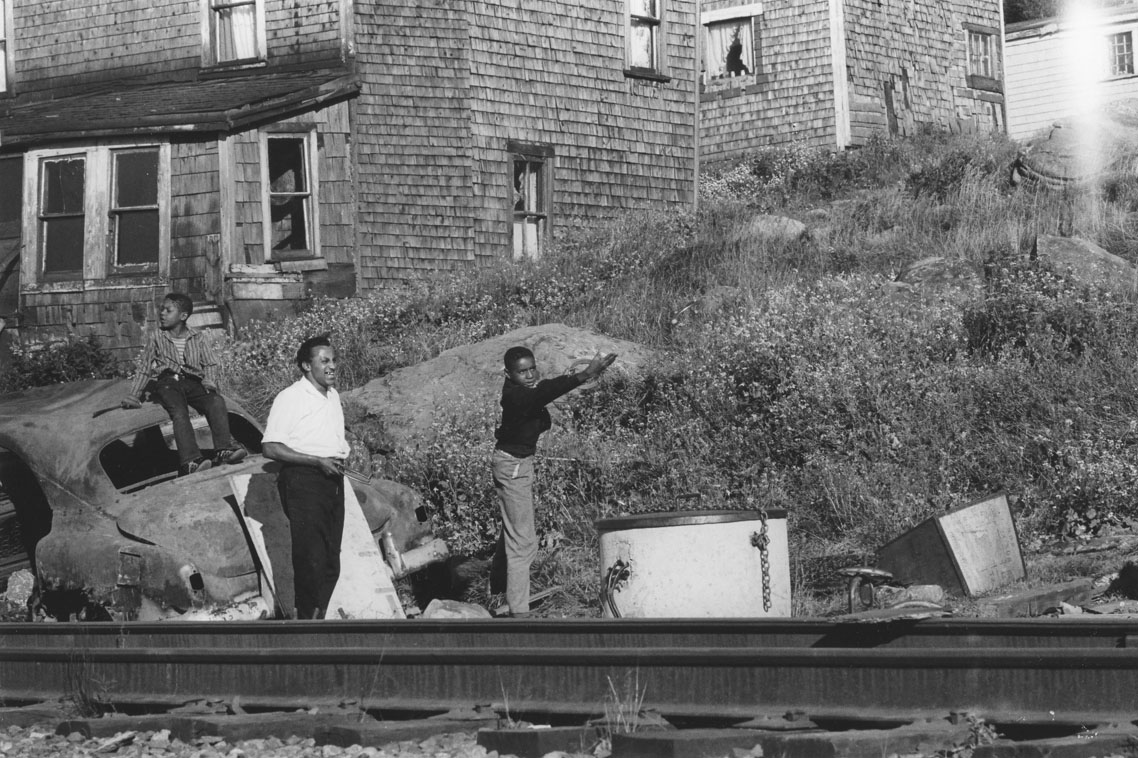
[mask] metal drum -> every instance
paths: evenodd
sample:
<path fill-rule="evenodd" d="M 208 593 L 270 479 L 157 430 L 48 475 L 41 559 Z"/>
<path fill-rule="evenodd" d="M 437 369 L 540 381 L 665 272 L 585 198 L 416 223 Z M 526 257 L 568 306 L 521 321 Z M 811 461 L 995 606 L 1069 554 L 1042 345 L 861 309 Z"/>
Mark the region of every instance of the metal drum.
<path fill-rule="evenodd" d="M 790 575 L 785 510 L 744 510 L 702 510 L 631 515 L 597 520 L 600 547 L 602 613 L 607 617 L 766 617 L 791 615 Z"/>

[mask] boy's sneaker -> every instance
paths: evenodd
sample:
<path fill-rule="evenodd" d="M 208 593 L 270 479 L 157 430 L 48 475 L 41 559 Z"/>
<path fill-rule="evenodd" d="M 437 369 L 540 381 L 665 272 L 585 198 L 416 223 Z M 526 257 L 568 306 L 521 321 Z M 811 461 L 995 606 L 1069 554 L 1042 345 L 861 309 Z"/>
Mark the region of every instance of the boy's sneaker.
<path fill-rule="evenodd" d="M 248 452 L 244 447 L 239 444 L 234 447 L 223 449 L 216 451 L 213 458 L 213 465 L 234 464 L 239 462 L 247 456 Z"/>
<path fill-rule="evenodd" d="M 212 464 L 210 460 L 204 457 L 199 457 L 194 460 L 181 465 L 179 469 L 179 476 L 185 476 L 193 473 L 210 469 Z"/>

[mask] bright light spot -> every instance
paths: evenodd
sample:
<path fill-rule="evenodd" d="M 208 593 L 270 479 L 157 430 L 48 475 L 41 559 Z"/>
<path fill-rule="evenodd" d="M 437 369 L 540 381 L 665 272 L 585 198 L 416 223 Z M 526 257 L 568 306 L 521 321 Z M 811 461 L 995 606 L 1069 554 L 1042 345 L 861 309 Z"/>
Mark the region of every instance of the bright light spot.
<path fill-rule="evenodd" d="M 1066 90 L 1069 95 L 1073 113 L 1082 121 L 1079 132 L 1086 137 L 1080 141 L 1078 158 L 1080 175 L 1085 176 L 1094 171 L 1098 161 L 1095 153 L 1100 146 L 1099 134 L 1100 86 L 1106 62 L 1106 39 L 1102 29 L 1099 11 L 1078 0 L 1066 0 L 1064 11 L 1064 20 L 1069 30 L 1064 52 L 1068 80 Z"/>

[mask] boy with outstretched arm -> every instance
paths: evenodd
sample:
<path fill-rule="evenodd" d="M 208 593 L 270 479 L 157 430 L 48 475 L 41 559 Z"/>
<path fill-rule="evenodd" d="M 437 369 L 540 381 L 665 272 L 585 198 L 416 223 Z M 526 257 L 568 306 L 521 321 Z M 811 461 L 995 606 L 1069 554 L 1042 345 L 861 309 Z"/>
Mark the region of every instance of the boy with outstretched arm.
<path fill-rule="evenodd" d="M 202 333 L 188 327 L 186 322 L 193 310 L 193 302 L 186 294 L 170 293 L 164 298 L 159 313 L 159 329 L 149 334 L 141 356 L 140 365 L 129 394 L 120 404 L 125 409 L 139 408 L 145 392 L 165 408 L 171 419 L 180 463 L 179 476 L 207 469 L 215 464 L 239 462 L 248 452 L 231 438 L 225 401 L 218 392 L 216 377 L 217 363 L 212 346 Z M 190 406 L 205 416 L 212 434 L 215 452 L 212 460 L 202 456 L 189 416 Z"/>
<path fill-rule="evenodd" d="M 529 571 L 538 549 L 533 498 L 534 471 L 533 458 L 540 435 L 551 427 L 551 419 L 546 406 L 575 388 L 596 378 L 616 360 L 616 354 L 596 355 L 584 370 L 576 374 L 567 374 L 551 379 L 541 380 L 532 351 L 517 345 L 506 351 L 504 358 L 506 376 L 500 402 L 502 409 L 501 422 L 495 433 L 496 443 L 492 464 L 494 486 L 499 498 L 503 525 L 496 549 L 491 570 L 491 586 L 504 570 L 506 598 L 511 616 L 523 617 L 529 614 L 530 585 Z"/>

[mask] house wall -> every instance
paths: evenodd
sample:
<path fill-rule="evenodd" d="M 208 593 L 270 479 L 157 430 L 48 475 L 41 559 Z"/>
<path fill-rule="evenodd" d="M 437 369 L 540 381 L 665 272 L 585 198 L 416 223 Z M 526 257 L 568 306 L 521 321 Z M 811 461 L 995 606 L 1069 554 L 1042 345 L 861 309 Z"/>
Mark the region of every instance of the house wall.
<path fill-rule="evenodd" d="M 126 78 L 179 74 L 191 78 L 201 66 L 201 0 L 13 0 L 13 37 L 15 90 L 20 93 L 79 90 L 94 82 Z M 340 0 L 267 0 L 265 18 L 269 61 L 274 67 L 341 57 Z"/>
<path fill-rule="evenodd" d="M 1022 31 L 1010 29 L 1006 39 L 1008 134 L 1015 139 L 1028 139 L 1058 119 L 1084 111 L 1093 102 L 1107 103 L 1112 101 L 1138 97 L 1138 77 L 1130 76 L 1111 79 L 1095 79 L 1089 87 L 1085 78 L 1080 81 L 1080 72 L 1086 71 L 1075 61 L 1087 61 L 1098 51 L 1087 51 L 1073 33 L 1054 24 L 1047 25 L 1040 24 Z M 1125 16 L 1109 19 L 1091 33 L 1090 37 L 1105 46 L 1105 36 L 1128 31 L 1132 32 L 1132 39 L 1138 42 L 1138 14 L 1132 12 Z"/>
<path fill-rule="evenodd" d="M 493 0 L 472 5 L 477 10 L 471 33 L 471 71 L 474 167 L 474 247 L 477 257 L 491 259 L 512 253 L 513 165 L 506 146 L 509 140 L 552 147 L 552 233 L 555 237 L 578 217 L 587 217 L 590 223 L 636 210 L 679 206 L 694 201 L 694 28 L 697 3 L 692 0 L 663 0 L 663 71 L 670 81 L 625 77 L 625 3 L 610 0 L 538 1 Z"/>
<path fill-rule="evenodd" d="M 1003 126 L 1002 94 L 967 87 L 967 23 L 992 29 L 998 51 L 1001 11 L 998 2 L 946 2 L 942 0 L 845 0 L 846 49 L 853 144 L 863 143 L 873 132 L 887 129 L 895 134 L 912 135 L 925 124 L 959 130 L 1000 130 Z"/>
<path fill-rule="evenodd" d="M 809 146 L 832 146 L 836 143 L 830 32 L 829 3 L 825 0 L 772 0 L 762 4 L 763 14 L 755 18 L 753 30 L 757 48 L 755 75 L 708 83 L 703 87 L 700 141 L 701 160 L 712 161 L 759 148 L 794 143 Z M 744 4 L 736 0 L 714 0 L 703 4 L 706 12 Z"/>
<path fill-rule="evenodd" d="M 762 13 L 754 23 L 757 74 L 706 83 L 703 88 L 701 122 L 701 159 L 713 161 L 759 148 L 789 144 L 836 147 L 862 144 L 874 133 L 912 134 L 926 123 L 955 130 L 1003 129 L 1002 94 L 967 87 L 966 23 L 993 29 L 998 49 L 1001 14 L 999 2 L 946 2 L 942 0 L 774 0 L 762 3 Z M 706 13 L 746 4 L 739 0 L 710 0 L 703 5 Z M 846 75 L 835 88 L 835 70 Z"/>
<path fill-rule="evenodd" d="M 361 2 L 356 5 L 357 64 L 363 82 L 355 113 L 359 211 L 359 274 L 361 289 L 371 289 L 388 280 L 412 277 L 431 270 L 451 268 L 473 261 L 473 170 L 470 89 L 470 31 L 468 3 L 439 0 L 419 0 L 405 3 Z"/>
<path fill-rule="evenodd" d="M 553 235 L 581 214 L 599 220 L 631 210 L 691 202 L 694 184 L 693 0 L 670 0 L 665 7 L 666 82 L 625 77 L 625 4 L 602 0 L 455 3 L 442 0 L 421 0 L 398 4 L 360 4 L 357 8 L 359 68 L 365 85 L 357 106 L 359 172 L 361 287 L 369 288 L 431 270 L 458 268 L 511 255 L 512 165 L 507 153 L 507 140 L 553 147 Z"/>

